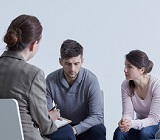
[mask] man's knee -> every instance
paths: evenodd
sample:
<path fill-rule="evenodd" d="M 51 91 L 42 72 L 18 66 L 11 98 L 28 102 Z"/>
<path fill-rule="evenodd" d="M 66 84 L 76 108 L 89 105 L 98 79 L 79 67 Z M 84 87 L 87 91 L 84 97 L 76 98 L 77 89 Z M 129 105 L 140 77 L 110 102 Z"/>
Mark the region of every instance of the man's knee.
<path fill-rule="evenodd" d="M 106 129 L 104 125 L 102 124 L 98 124 L 100 125 L 96 125 L 89 129 L 90 134 L 100 138 L 102 137 L 103 138 L 107 137 L 106 136 Z"/>

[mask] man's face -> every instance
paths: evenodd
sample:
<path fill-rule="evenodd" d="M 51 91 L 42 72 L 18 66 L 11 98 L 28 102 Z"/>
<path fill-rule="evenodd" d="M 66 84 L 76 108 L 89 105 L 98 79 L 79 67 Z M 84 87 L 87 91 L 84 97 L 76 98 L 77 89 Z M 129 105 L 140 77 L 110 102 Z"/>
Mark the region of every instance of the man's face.
<path fill-rule="evenodd" d="M 64 72 L 66 79 L 70 81 L 75 80 L 80 70 L 82 63 L 83 63 L 83 59 L 81 55 L 78 55 L 80 56 L 64 59 L 59 58 L 61 59 L 59 59 L 60 63 L 64 70 Z"/>

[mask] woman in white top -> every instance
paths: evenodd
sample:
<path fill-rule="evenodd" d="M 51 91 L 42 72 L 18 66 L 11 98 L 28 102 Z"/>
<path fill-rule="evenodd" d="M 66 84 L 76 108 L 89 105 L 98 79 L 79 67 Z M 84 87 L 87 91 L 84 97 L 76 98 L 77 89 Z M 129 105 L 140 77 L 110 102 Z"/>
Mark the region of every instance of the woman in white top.
<path fill-rule="evenodd" d="M 142 51 L 138 50 L 133 50 L 126 55 L 124 72 L 125 74 L 126 80 L 124 80 L 121 86 L 122 102 L 122 117 L 118 124 L 118 128 L 116 129 L 114 133 L 113 140 L 148 140 L 152 138 L 155 138 L 155 133 L 158 131 L 160 118 L 160 81 L 156 78 L 148 74 L 152 69 L 153 67 L 153 62 L 149 60 L 149 59 L 146 53 Z M 136 113 L 136 118 L 134 118 L 134 113 Z"/>

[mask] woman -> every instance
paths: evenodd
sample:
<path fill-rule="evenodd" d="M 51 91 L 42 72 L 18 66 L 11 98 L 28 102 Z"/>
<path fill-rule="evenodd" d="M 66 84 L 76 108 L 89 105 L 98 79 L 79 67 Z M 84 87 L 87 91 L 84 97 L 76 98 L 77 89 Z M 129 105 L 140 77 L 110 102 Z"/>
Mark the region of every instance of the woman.
<path fill-rule="evenodd" d="M 126 80 L 124 80 L 121 86 L 122 100 L 122 119 L 119 121 L 118 125 L 119 127 L 115 130 L 113 140 L 148 140 L 155 137 L 155 133 L 157 132 L 160 118 L 160 81 L 156 78 L 148 74 L 152 69 L 153 65 L 153 62 L 149 60 L 147 54 L 142 51 L 138 50 L 133 50 L 126 55 L 124 72 L 125 74 Z M 134 119 L 134 111 L 136 114 L 136 119 Z"/>
<path fill-rule="evenodd" d="M 57 128 L 54 122 L 60 115 L 56 109 L 49 112 L 50 117 L 48 115 L 47 104 L 45 95 L 46 93 L 45 88 L 45 83 L 44 74 L 42 70 L 32 65 L 27 63 L 26 61 L 31 59 L 36 53 L 39 47 L 39 45 L 42 35 L 42 27 L 39 21 L 36 17 L 28 15 L 20 15 L 12 21 L 4 37 L 4 41 L 7 45 L 6 47 L 7 51 L 4 51 L 0 58 L 0 98 L 13 98 L 18 101 L 21 118 L 22 125 L 23 129 L 24 137 L 25 140 L 40 140 L 49 138 L 53 140 L 75 140 L 75 137 L 73 133 L 72 127 L 68 125 L 68 126 L 62 128 L 57 131 Z"/>

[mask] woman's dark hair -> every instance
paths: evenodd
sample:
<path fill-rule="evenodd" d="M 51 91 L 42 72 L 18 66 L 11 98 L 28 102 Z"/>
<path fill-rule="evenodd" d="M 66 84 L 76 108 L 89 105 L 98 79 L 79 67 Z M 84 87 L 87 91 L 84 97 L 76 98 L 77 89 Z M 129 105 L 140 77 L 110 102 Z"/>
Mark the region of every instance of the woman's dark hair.
<path fill-rule="evenodd" d="M 151 60 L 150 61 L 146 53 L 140 50 L 133 50 L 129 52 L 126 56 L 127 61 L 128 61 L 133 65 L 139 69 L 143 68 L 144 67 L 145 69 L 144 74 L 151 72 L 152 69 L 154 64 L 153 63 Z M 130 80 L 129 83 L 130 92 L 130 96 L 133 96 L 134 94 L 135 84 L 133 80 Z"/>
<path fill-rule="evenodd" d="M 24 49 L 29 45 L 35 42 L 35 41 L 39 41 L 41 38 L 42 32 L 42 28 L 41 24 L 38 19 L 34 16 L 26 15 L 21 15 L 19 16 L 13 20 L 8 28 L 8 29 L 4 37 L 4 41 L 7 45 L 6 48 L 10 51 L 20 51 Z"/>
<path fill-rule="evenodd" d="M 62 43 L 60 51 L 61 57 L 62 59 L 66 58 L 77 57 L 79 55 L 83 56 L 83 47 L 77 42 L 73 40 L 69 39 L 66 40 Z"/>

